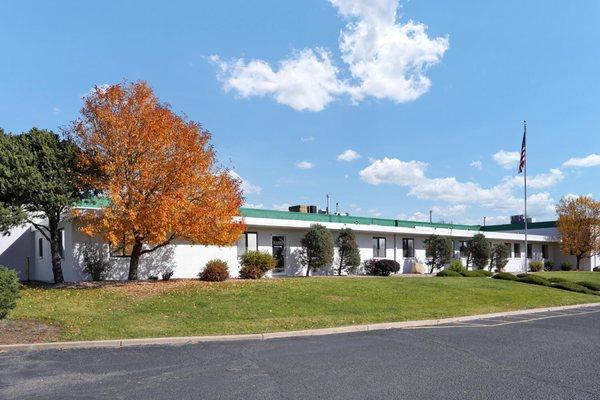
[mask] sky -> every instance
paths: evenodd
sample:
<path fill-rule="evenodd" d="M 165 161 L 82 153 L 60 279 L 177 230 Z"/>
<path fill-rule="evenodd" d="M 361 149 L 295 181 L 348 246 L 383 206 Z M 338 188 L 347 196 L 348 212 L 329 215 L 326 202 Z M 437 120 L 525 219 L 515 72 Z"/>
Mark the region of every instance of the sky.
<path fill-rule="evenodd" d="M 36 127 L 58 131 L 77 118 L 84 97 L 94 86 L 141 80 L 147 81 L 160 99 L 210 131 L 220 164 L 242 179 L 247 206 L 281 210 L 292 204 L 315 204 L 323 208 L 327 192 L 342 212 L 373 217 L 427 220 L 431 209 L 434 221 L 482 224 L 507 222 L 510 215 L 523 213 L 523 183 L 517 170 L 524 120 L 527 120 L 529 215 L 539 221 L 554 218 L 554 206 L 563 196 L 600 195 L 600 25 L 600 2 L 577 0 L 567 2 L 527 1 L 340 0 L 268 1 L 192 1 L 54 2 L 9 0 L 3 4 L 0 32 L 0 128 L 15 134 Z"/>

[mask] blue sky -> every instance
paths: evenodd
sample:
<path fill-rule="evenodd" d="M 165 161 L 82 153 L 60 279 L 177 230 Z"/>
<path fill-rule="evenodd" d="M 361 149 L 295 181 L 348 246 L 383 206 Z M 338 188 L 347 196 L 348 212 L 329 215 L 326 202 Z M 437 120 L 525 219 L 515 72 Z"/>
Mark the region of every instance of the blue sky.
<path fill-rule="evenodd" d="M 82 97 L 95 85 L 142 79 L 149 83 L 161 99 L 211 131 L 220 162 L 243 178 L 248 204 L 271 209 L 299 203 L 324 205 L 326 192 L 350 214 L 423 219 L 432 208 L 435 220 L 480 223 L 485 215 L 489 222 L 505 222 L 507 216 L 521 211 L 522 190 L 512 152 L 519 151 L 523 119 L 528 119 L 528 159 L 531 215 L 538 220 L 553 218 L 552 206 L 564 195 L 598 194 L 600 166 L 600 27 L 600 3 L 585 1 L 550 3 L 546 1 L 478 1 L 310 0 L 292 2 L 260 1 L 214 2 L 75 2 L 10 1 L 3 6 L 3 22 L 0 26 L 0 128 L 17 133 L 34 126 L 56 130 L 78 116 Z"/>

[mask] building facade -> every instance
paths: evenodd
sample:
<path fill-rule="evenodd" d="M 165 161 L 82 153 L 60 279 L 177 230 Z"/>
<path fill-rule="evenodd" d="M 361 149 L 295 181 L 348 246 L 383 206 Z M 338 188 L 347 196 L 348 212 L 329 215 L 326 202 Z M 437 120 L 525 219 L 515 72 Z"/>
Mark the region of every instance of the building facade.
<path fill-rule="evenodd" d="M 476 234 L 481 233 L 492 243 L 503 243 L 510 249 L 509 260 L 505 270 L 511 272 L 520 272 L 524 270 L 526 255 L 528 260 L 552 260 L 558 268 L 563 261 L 575 264 L 575 257 L 561 253 L 554 221 L 531 223 L 528 232 L 528 249 L 525 249 L 523 226 L 519 224 L 496 225 L 488 226 L 434 223 L 338 215 L 242 208 L 240 218 L 244 219 L 247 231 L 240 237 L 235 245 L 222 247 L 197 245 L 183 242 L 178 242 L 141 257 L 138 276 L 142 279 L 152 275 L 159 276 L 164 271 L 173 270 L 173 278 L 196 278 L 209 260 L 218 258 L 227 261 L 232 277 L 238 276 L 240 255 L 249 250 L 263 251 L 273 255 L 279 262 L 272 276 L 287 276 L 304 275 L 306 271 L 299 261 L 300 241 L 313 224 L 318 223 L 329 229 L 335 237 L 342 228 L 351 228 L 355 233 L 362 261 L 375 258 L 395 259 L 401 266 L 401 273 L 412 273 L 426 262 L 424 239 L 433 234 L 450 237 L 453 242 L 455 258 L 461 258 L 465 261 L 465 243 Z M 17 270 L 22 280 L 52 282 L 52 276 L 49 243 L 32 226 L 14 229 L 10 235 L 0 239 L 0 264 Z M 65 281 L 80 281 L 90 279 L 84 271 L 83 254 L 86 247 L 98 249 L 111 265 L 110 279 L 127 279 L 128 259 L 120 258 L 112 254 L 108 245 L 81 233 L 77 219 L 65 222 L 61 227 L 61 241 L 62 265 Z M 597 256 L 583 261 L 582 270 L 589 270 L 600 265 L 600 260 Z M 317 271 L 317 274 L 332 274 L 330 270 Z"/>

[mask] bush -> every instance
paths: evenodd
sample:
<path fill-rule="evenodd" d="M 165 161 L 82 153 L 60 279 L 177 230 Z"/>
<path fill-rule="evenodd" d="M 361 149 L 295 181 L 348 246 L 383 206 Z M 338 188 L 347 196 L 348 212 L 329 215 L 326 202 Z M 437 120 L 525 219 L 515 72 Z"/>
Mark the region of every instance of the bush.
<path fill-rule="evenodd" d="M 161 276 L 162 280 L 166 281 L 170 280 L 173 275 L 174 271 L 170 269 L 165 271 L 161 274 Z"/>
<path fill-rule="evenodd" d="M 158 276 L 156 275 L 149 275 L 147 278 L 147 280 L 155 282 L 156 281 L 158 281 Z"/>
<path fill-rule="evenodd" d="M 508 280 L 514 281 L 518 280 L 517 276 L 514 275 L 514 274 L 506 272 L 500 272 L 491 277 L 495 279 Z"/>
<path fill-rule="evenodd" d="M 15 308 L 17 299 L 19 295 L 19 291 L 20 285 L 17 273 L 13 270 L 7 268 L 3 266 L 0 266 L 0 319 L 5 318 L 10 310 Z"/>
<path fill-rule="evenodd" d="M 592 290 L 596 291 L 600 291 L 600 283 L 593 282 L 589 281 L 581 281 L 576 283 L 578 284 Z"/>
<path fill-rule="evenodd" d="M 562 262 L 560 267 L 562 271 L 571 271 L 573 266 L 571 262 Z"/>
<path fill-rule="evenodd" d="M 102 257 L 102 253 L 98 247 L 89 243 L 83 244 L 82 255 L 83 271 L 88 273 L 93 281 L 100 281 L 105 279 L 110 271 L 110 263 Z"/>
<path fill-rule="evenodd" d="M 229 274 L 227 262 L 218 259 L 214 259 L 207 262 L 207 263 L 203 271 L 199 275 L 199 279 L 205 281 L 224 281 L 229 278 Z"/>
<path fill-rule="evenodd" d="M 551 282 L 544 278 L 540 276 L 526 274 L 523 276 L 518 278 L 517 281 L 522 283 L 533 284 L 543 286 L 552 286 Z"/>
<path fill-rule="evenodd" d="M 400 269 L 400 264 L 394 260 L 382 259 L 377 260 L 367 260 L 365 263 L 365 269 L 368 275 L 377 276 L 388 276 L 392 273 L 397 273 Z"/>
<path fill-rule="evenodd" d="M 559 277 L 548 277 L 550 278 L 545 278 L 549 281 L 553 283 L 564 282 L 569 282 L 569 280 Z"/>
<path fill-rule="evenodd" d="M 452 259 L 450 262 L 448 269 L 450 271 L 456 272 L 460 274 L 461 272 L 465 270 L 465 269 L 461 260 L 459 259 Z"/>
<path fill-rule="evenodd" d="M 583 286 L 579 284 L 572 282 L 560 282 L 553 284 L 554 289 L 555 288 L 572 291 L 575 292 L 587 294 L 597 295 L 598 293 Z"/>
<path fill-rule="evenodd" d="M 544 270 L 547 271 L 551 271 L 553 270 L 555 265 L 553 261 L 547 260 L 545 261 L 544 262 Z"/>
<path fill-rule="evenodd" d="M 458 272 L 451 270 L 447 269 L 449 270 L 443 270 L 437 273 L 436 276 L 441 277 L 462 277 L 462 275 Z"/>
<path fill-rule="evenodd" d="M 481 270 L 481 272 L 479 272 L 487 277 L 491 277 L 495 274 L 494 273 L 488 270 Z"/>
<path fill-rule="evenodd" d="M 532 261 L 529 263 L 529 267 L 532 272 L 537 272 L 541 270 L 544 266 L 543 262 L 539 261 Z"/>
<path fill-rule="evenodd" d="M 460 274 L 464 277 L 488 277 L 487 273 L 485 272 L 490 272 L 480 269 L 476 270 L 469 271 L 467 270 L 461 272 Z"/>
<path fill-rule="evenodd" d="M 593 272 L 600 272 L 600 267 L 594 267 L 593 270 Z"/>
<path fill-rule="evenodd" d="M 253 251 L 249 251 L 241 256 L 241 268 L 239 274 L 240 278 L 245 279 L 258 279 L 263 277 L 265 273 L 272 269 L 276 266 L 276 260 L 269 254 L 265 252 Z"/>

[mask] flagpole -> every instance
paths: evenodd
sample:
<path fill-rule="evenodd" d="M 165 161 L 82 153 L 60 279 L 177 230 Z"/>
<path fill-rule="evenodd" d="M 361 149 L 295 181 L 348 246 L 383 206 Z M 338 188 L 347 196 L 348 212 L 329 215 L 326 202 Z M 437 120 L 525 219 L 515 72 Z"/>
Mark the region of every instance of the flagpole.
<path fill-rule="evenodd" d="M 525 259 L 524 272 L 527 272 L 528 268 L 528 230 L 527 207 L 527 160 L 525 160 L 524 171 L 524 217 L 525 239 Z M 526 131 L 527 125 L 525 120 L 524 122 L 524 137 L 523 139 L 525 147 L 525 152 L 527 151 L 526 140 Z"/>

